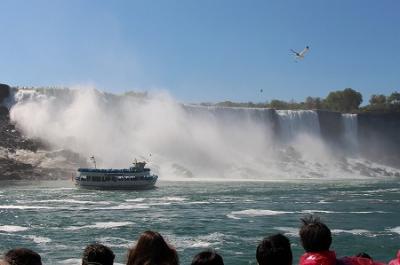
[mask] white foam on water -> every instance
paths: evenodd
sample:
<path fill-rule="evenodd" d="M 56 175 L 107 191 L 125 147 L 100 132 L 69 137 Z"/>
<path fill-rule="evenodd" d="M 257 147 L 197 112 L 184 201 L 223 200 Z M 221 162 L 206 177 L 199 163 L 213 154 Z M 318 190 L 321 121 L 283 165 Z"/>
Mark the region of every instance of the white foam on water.
<path fill-rule="evenodd" d="M 144 198 L 137 198 L 135 199 L 127 199 L 124 201 L 129 202 L 142 202 L 146 199 Z"/>
<path fill-rule="evenodd" d="M 238 219 L 236 220 L 240 219 L 242 219 L 236 216 L 231 214 L 227 214 L 226 216 L 231 219 Z"/>
<path fill-rule="evenodd" d="M 309 214 L 319 213 L 334 214 L 365 214 L 382 213 L 388 213 L 384 211 L 354 211 L 350 212 L 336 211 L 320 210 L 316 209 L 317 210 L 304 210 L 300 211 L 300 213 Z"/>
<path fill-rule="evenodd" d="M 150 203 L 147 205 L 154 206 L 166 205 L 170 205 L 173 203 L 169 202 L 158 202 L 154 203 Z"/>
<path fill-rule="evenodd" d="M 299 234 L 299 228 L 293 227 L 274 227 L 274 229 L 281 231 L 286 235 L 294 236 L 298 237 L 299 236 L 298 232 Z"/>
<path fill-rule="evenodd" d="M 53 209 L 54 207 L 43 206 L 39 206 L 23 205 L 0 205 L 0 209 L 17 209 L 21 210 L 32 209 Z"/>
<path fill-rule="evenodd" d="M 49 243 L 53 241 L 50 238 L 38 236 L 33 235 L 29 235 L 26 237 L 34 241 L 35 243 L 40 244 Z"/>
<path fill-rule="evenodd" d="M 133 240 L 129 240 L 121 238 L 113 237 L 101 237 L 95 240 L 97 241 L 112 248 L 112 247 L 119 248 L 128 248 L 133 246 Z"/>
<path fill-rule="evenodd" d="M 73 258 L 64 260 L 58 262 L 57 264 L 70 265 L 77 265 L 81 264 L 82 260 L 80 260 L 82 259 Z M 115 262 L 114 264 L 116 264 Z"/>
<path fill-rule="evenodd" d="M 356 211 L 354 212 L 349 212 L 347 213 L 356 214 L 370 214 L 374 213 L 374 214 L 378 213 L 382 214 L 389 213 L 385 211 Z"/>
<path fill-rule="evenodd" d="M 31 201 L 29 202 L 36 203 L 54 203 L 52 202 L 59 203 L 63 203 L 80 204 L 94 204 L 109 205 L 110 203 L 111 202 L 99 201 L 88 201 L 69 199 L 50 199 L 48 200 L 37 200 Z M 16 201 L 19 202 L 27 202 L 25 201 Z"/>
<path fill-rule="evenodd" d="M 339 212 L 331 211 L 324 210 L 320 210 L 316 209 L 318 210 L 303 210 L 299 213 L 309 214 L 318 213 L 337 213 Z"/>
<path fill-rule="evenodd" d="M 146 209 L 150 208 L 149 204 L 128 204 L 124 203 L 116 206 L 104 207 L 98 207 L 92 209 L 94 210 L 123 210 L 140 209 Z"/>
<path fill-rule="evenodd" d="M 0 226 L 0 231 L 8 232 L 11 233 L 25 231 L 29 229 L 28 227 L 17 226 L 13 225 L 4 225 Z"/>
<path fill-rule="evenodd" d="M 159 198 L 160 200 L 173 201 L 183 201 L 187 200 L 186 198 L 182 197 L 163 197 Z"/>
<path fill-rule="evenodd" d="M 281 211 L 267 210 L 249 209 L 248 210 L 236 211 L 234 211 L 227 215 L 229 217 L 235 219 L 234 217 L 238 216 L 236 215 L 243 216 L 257 217 L 260 216 L 272 216 L 286 214 L 291 213 L 295 213 L 293 212 Z"/>
<path fill-rule="evenodd" d="M 371 231 L 363 229 L 352 229 L 348 230 L 340 229 L 334 229 L 330 231 L 334 234 L 346 233 L 356 235 L 372 235 Z"/>
<path fill-rule="evenodd" d="M 96 222 L 96 223 L 91 225 L 77 226 L 73 226 L 65 228 L 65 230 L 69 230 L 71 231 L 75 230 L 88 229 L 107 229 L 120 227 L 133 225 L 135 223 L 129 222 Z"/>
<path fill-rule="evenodd" d="M 170 236 L 169 238 L 173 244 L 174 245 L 178 248 L 180 249 L 193 248 L 207 248 L 211 247 L 215 248 L 216 244 L 217 245 L 223 244 L 225 235 L 221 233 L 217 232 L 206 235 L 204 235 L 193 237 L 182 237 Z"/>
<path fill-rule="evenodd" d="M 399 234 L 400 234 L 400 226 L 396 227 L 388 229 L 387 230 L 387 231 L 392 232 Z"/>
<path fill-rule="evenodd" d="M 204 201 L 194 201 L 185 203 L 186 204 L 210 204 L 210 202 Z"/>

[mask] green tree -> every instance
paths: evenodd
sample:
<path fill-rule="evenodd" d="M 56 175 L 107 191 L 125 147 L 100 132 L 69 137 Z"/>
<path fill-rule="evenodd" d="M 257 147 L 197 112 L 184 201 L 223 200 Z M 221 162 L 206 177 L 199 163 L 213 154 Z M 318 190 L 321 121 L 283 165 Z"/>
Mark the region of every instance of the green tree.
<path fill-rule="evenodd" d="M 370 105 L 381 106 L 385 106 L 387 101 L 386 96 L 382 94 L 377 95 L 373 94 L 375 95 L 372 95 L 369 101 Z"/>
<path fill-rule="evenodd" d="M 272 100 L 271 101 L 269 105 L 271 109 L 272 108 L 280 110 L 288 109 L 288 103 L 284 101 L 274 99 Z"/>
<path fill-rule="evenodd" d="M 305 102 L 304 103 L 305 108 L 308 109 L 321 109 L 322 107 L 322 102 L 321 98 L 317 97 L 309 97 L 311 96 L 307 97 Z"/>
<path fill-rule="evenodd" d="M 334 111 L 347 112 L 358 110 L 360 105 L 362 102 L 362 95 L 358 92 L 350 88 L 346 88 L 345 90 L 339 91 L 330 92 L 324 102 L 325 107 L 329 109 Z"/>
<path fill-rule="evenodd" d="M 400 106 L 400 93 L 396 92 L 394 92 L 387 98 L 387 102 L 390 104 L 399 104 Z"/>

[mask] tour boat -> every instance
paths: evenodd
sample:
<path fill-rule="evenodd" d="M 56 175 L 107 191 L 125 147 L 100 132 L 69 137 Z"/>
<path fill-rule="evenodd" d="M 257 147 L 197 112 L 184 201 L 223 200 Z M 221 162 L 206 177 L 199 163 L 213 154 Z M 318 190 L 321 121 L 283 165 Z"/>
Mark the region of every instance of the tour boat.
<path fill-rule="evenodd" d="M 112 189 L 119 190 L 130 189 L 128 190 L 137 189 L 150 189 L 155 187 L 158 176 L 154 174 L 151 174 L 150 169 L 145 167 L 146 162 L 139 162 L 135 160 L 132 167 L 124 169 L 97 169 L 94 157 L 90 157 L 94 161 L 95 167 L 93 168 L 78 168 L 79 175 L 75 177 L 75 184 L 80 187 L 90 189 Z"/>

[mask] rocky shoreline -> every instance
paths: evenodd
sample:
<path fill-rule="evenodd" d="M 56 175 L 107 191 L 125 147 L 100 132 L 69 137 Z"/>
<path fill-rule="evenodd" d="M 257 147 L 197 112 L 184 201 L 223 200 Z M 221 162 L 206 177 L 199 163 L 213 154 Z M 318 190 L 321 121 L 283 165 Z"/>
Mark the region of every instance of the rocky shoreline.
<path fill-rule="evenodd" d="M 37 139 L 27 139 L 10 120 L 9 111 L 6 107 L 1 104 L 9 95 L 10 87 L 1 83 L 0 85 L 0 180 L 31 180 L 68 179 L 74 174 L 77 167 L 81 165 L 85 165 L 86 161 L 77 154 L 64 150 L 52 150 L 44 143 Z"/>

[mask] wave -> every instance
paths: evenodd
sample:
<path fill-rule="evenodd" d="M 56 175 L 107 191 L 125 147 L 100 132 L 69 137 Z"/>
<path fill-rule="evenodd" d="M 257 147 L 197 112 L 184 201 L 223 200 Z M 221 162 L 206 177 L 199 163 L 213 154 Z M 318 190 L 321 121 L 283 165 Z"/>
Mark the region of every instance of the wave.
<path fill-rule="evenodd" d="M 299 234 L 299 228 L 293 227 L 274 227 L 275 230 L 281 231 L 286 235 L 294 236 L 298 237 L 299 236 L 298 232 Z"/>
<path fill-rule="evenodd" d="M 400 226 L 396 227 L 393 228 L 387 229 L 387 231 L 395 233 L 400 234 Z"/>
<path fill-rule="evenodd" d="M 319 209 L 315 210 L 303 210 L 298 213 L 311 214 L 319 213 L 334 214 L 375 214 L 377 213 L 382 214 L 389 213 L 385 211 L 353 211 L 349 212 L 339 211 L 321 210 L 317 210 Z"/>
<path fill-rule="evenodd" d="M 240 219 L 240 218 L 236 216 L 248 216 L 252 217 L 263 216 L 272 216 L 285 214 L 294 213 L 294 212 L 283 211 L 267 210 L 248 209 L 248 210 L 237 211 L 233 211 L 229 214 L 226 216 L 233 219 Z"/>
<path fill-rule="evenodd" d="M 49 238 L 40 236 L 31 235 L 30 235 L 26 236 L 26 237 L 32 240 L 36 243 L 38 244 L 49 243 L 53 241 Z"/>
<path fill-rule="evenodd" d="M 54 209 L 54 207 L 44 206 L 39 206 L 23 205 L 0 205 L 0 209 L 16 209 L 20 210 L 33 209 Z"/>
<path fill-rule="evenodd" d="M 128 240 L 123 238 L 113 237 L 101 237 L 96 239 L 96 241 L 97 241 L 112 248 L 114 247 L 117 248 L 128 248 L 134 245 L 136 243 L 132 240 Z"/>
<path fill-rule="evenodd" d="M 223 244 L 225 236 L 223 233 L 215 232 L 207 235 L 202 235 L 194 237 L 178 237 L 174 235 L 170 236 L 168 236 L 168 238 L 173 245 L 180 249 L 193 248 L 205 248 L 214 247 L 214 249 L 216 245 L 220 245 Z"/>
<path fill-rule="evenodd" d="M 137 198 L 135 199 L 127 199 L 124 201 L 129 202 L 142 202 L 146 200 L 145 198 Z"/>
<path fill-rule="evenodd" d="M 74 265 L 81 264 L 82 260 L 77 258 L 71 258 L 69 259 L 63 260 L 58 262 L 57 264 L 68 265 Z"/>
<path fill-rule="evenodd" d="M 352 229 L 348 230 L 340 229 L 334 229 L 330 231 L 334 234 L 338 234 L 345 233 L 355 235 L 365 235 L 374 236 L 371 231 L 363 229 Z"/>
<path fill-rule="evenodd" d="M 177 201 L 179 202 L 187 200 L 187 198 L 181 197 L 172 197 L 166 196 L 168 197 L 162 197 L 157 199 L 169 201 Z"/>
<path fill-rule="evenodd" d="M 313 210 L 291 211 L 284 211 L 268 210 L 250 209 L 246 209 L 248 210 L 237 211 L 233 211 L 225 216 L 229 217 L 227 218 L 234 219 L 242 219 L 239 217 L 246 216 L 250 217 L 267 216 L 271 216 L 287 214 L 292 214 L 296 213 L 305 214 L 313 214 L 317 213 L 334 214 L 365 214 L 382 213 L 386 213 L 388 212 L 380 211 L 366 211 L 344 212 L 325 210 L 321 210 L 317 209 Z"/>
<path fill-rule="evenodd" d="M 126 204 L 124 203 L 119 205 L 107 207 L 96 207 L 89 210 L 123 210 L 140 209 L 146 209 L 150 208 L 149 204 L 136 204 L 134 205 L 130 204 Z"/>
<path fill-rule="evenodd" d="M 65 230 L 69 230 L 71 231 L 85 229 L 107 229 L 121 227 L 133 225 L 135 223 L 129 222 L 97 222 L 97 223 L 90 225 L 76 226 L 72 226 L 65 228 Z"/>
<path fill-rule="evenodd" d="M 17 232 L 25 231 L 30 229 L 31 228 L 21 226 L 9 225 L 4 225 L 0 226 L 0 231 L 12 233 Z"/>
<path fill-rule="evenodd" d="M 36 200 L 30 201 L 28 202 L 35 203 L 50 203 L 59 202 L 63 204 L 67 203 L 74 204 L 97 204 L 106 205 L 110 204 L 110 202 L 100 201 L 86 201 L 70 199 L 50 199 L 48 200 Z M 24 203 L 28 201 L 25 201 L 17 200 L 18 203 Z"/>

